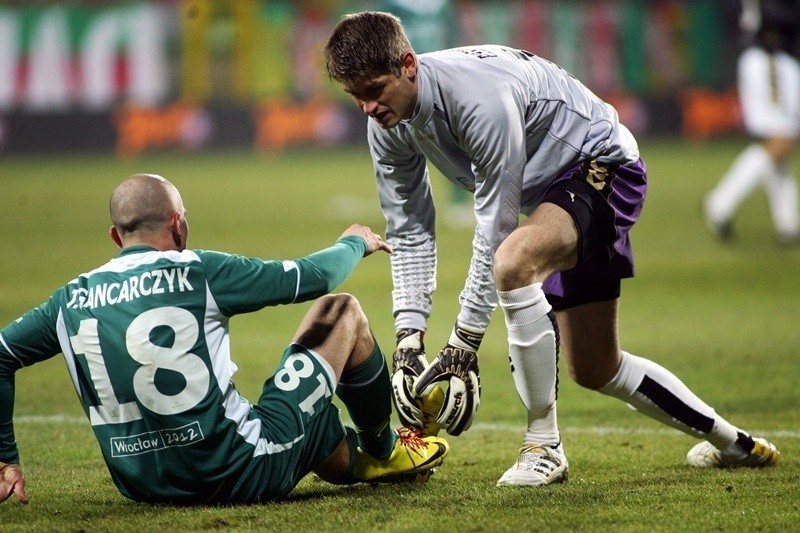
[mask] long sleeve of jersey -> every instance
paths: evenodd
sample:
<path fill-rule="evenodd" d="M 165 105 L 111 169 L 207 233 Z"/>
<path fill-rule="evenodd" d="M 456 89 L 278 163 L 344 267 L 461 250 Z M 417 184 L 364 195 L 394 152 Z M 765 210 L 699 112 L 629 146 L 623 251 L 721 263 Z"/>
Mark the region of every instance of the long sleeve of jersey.
<path fill-rule="evenodd" d="M 424 157 L 410 150 L 402 143 L 383 144 L 377 137 L 371 147 L 378 184 L 379 200 L 387 222 L 386 240 L 393 250 L 390 260 L 393 284 L 393 312 L 396 328 L 411 328 L 424 331 L 432 306 L 432 295 L 436 287 L 436 269 L 435 212 L 429 176 Z"/>
<path fill-rule="evenodd" d="M 19 463 L 19 457 L 15 441 L 12 421 L 14 405 L 14 374 L 22 365 L 5 349 L 0 345 L 0 462 L 9 463 Z"/>
<path fill-rule="evenodd" d="M 352 272 L 366 251 L 366 243 L 361 237 L 349 236 L 339 240 L 332 246 L 298 259 L 281 261 L 253 259 L 217 252 L 200 252 L 206 271 L 210 290 L 221 310 L 226 316 L 253 311 L 269 306 L 307 301 L 329 293 L 342 283 Z"/>
<path fill-rule="evenodd" d="M 59 321 L 58 306 L 59 296 L 64 290 L 59 290 L 48 302 L 29 311 L 0 331 L 0 461 L 7 463 L 19 463 L 19 456 L 14 435 L 13 418 L 15 391 L 15 372 L 24 366 L 29 366 L 52 357 L 60 352 L 60 347 L 56 332 Z"/>

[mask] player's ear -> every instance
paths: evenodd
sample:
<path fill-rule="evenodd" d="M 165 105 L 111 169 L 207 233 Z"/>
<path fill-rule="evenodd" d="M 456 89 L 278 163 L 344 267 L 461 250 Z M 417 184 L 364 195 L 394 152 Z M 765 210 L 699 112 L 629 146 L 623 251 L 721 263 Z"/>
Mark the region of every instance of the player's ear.
<path fill-rule="evenodd" d="M 170 227 L 174 244 L 178 250 L 183 250 L 186 245 L 188 234 L 188 224 L 185 218 L 185 213 L 177 212 L 170 217 Z"/>
<path fill-rule="evenodd" d="M 112 240 L 119 248 L 123 248 L 123 244 L 120 236 L 115 226 L 111 226 L 109 230 L 109 235 Z"/>
<path fill-rule="evenodd" d="M 403 54 L 402 58 L 403 68 L 405 71 L 407 77 L 412 80 L 415 78 L 417 69 L 417 60 L 415 55 L 412 51 L 408 51 Z"/>
<path fill-rule="evenodd" d="M 180 232 L 181 226 L 181 212 L 176 212 L 171 215 L 170 220 L 170 226 L 173 232 Z"/>

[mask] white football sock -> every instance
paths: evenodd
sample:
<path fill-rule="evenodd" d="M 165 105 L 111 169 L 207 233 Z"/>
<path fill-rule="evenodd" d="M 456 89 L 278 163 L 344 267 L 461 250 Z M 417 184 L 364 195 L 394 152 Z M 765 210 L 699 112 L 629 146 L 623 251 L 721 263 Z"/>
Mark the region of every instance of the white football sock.
<path fill-rule="evenodd" d="M 679 379 L 666 369 L 651 361 L 622 351 L 622 363 L 616 376 L 608 383 L 599 389 L 601 393 L 621 399 L 634 409 L 652 418 L 690 435 L 706 439 L 721 450 L 736 442 L 738 429 L 720 416 L 686 387 Z"/>
<path fill-rule="evenodd" d="M 776 166 L 776 172 L 765 179 L 765 188 L 774 226 L 778 233 L 788 236 L 797 235 L 800 231 L 800 210 L 798 206 L 798 190 L 797 183 L 792 174 L 792 170 L 789 164 L 784 163 Z"/>
<path fill-rule="evenodd" d="M 535 442 L 543 445 L 556 446 L 560 441 L 556 411 L 557 361 L 556 333 L 550 305 L 543 294 L 541 282 L 509 291 L 498 291 L 499 303 L 504 312 L 507 329 L 511 369 L 517 391 L 523 404 L 528 412 L 528 428 L 523 442 Z"/>
<path fill-rule="evenodd" d="M 738 155 L 730 168 L 712 191 L 708 195 L 705 200 L 705 207 L 708 215 L 712 222 L 719 223 L 730 220 L 741 203 L 759 185 L 765 180 L 767 176 L 775 173 L 775 166 L 769 154 L 761 144 L 753 143 Z"/>

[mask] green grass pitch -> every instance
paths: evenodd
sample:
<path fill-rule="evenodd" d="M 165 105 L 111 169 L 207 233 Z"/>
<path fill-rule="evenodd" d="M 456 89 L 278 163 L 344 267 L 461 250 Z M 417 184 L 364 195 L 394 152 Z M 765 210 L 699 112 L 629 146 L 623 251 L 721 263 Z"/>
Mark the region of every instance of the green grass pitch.
<path fill-rule="evenodd" d="M 365 531 L 676 530 L 782 531 L 795 529 L 800 521 L 797 487 L 800 471 L 800 252 L 775 243 L 762 192 L 743 206 L 736 227 L 738 239 L 732 244 L 719 244 L 708 235 L 699 216 L 699 201 L 745 144 L 744 139 L 727 139 L 694 146 L 672 140 L 646 139 L 639 143 L 649 168 L 650 190 L 642 219 L 632 232 L 638 276 L 623 283 L 620 326 L 623 349 L 662 363 L 734 424 L 772 439 L 784 453 L 779 467 L 755 471 L 707 471 L 688 468 L 684 456 L 695 440 L 634 413 L 619 401 L 576 387 L 561 364 L 559 416 L 572 476 L 567 484 L 536 490 L 494 488 L 495 480 L 515 459 L 526 419 L 508 371 L 502 313 L 496 313 L 480 353 L 483 395 L 475 426 L 461 437 L 451 438 L 452 454 L 427 485 L 337 488 L 306 478 L 286 502 L 259 506 L 178 509 L 140 505 L 127 501 L 114 489 L 60 357 L 17 373 L 16 428 L 31 504 L 23 507 L 10 500 L 0 506 L 0 531 L 231 530 Z M 183 193 L 190 222 L 190 246 L 277 259 L 296 258 L 332 243 L 351 222 L 363 222 L 382 232 L 385 224 L 377 206 L 370 160 L 365 147 L 254 155 L 250 152 L 150 155 L 134 160 L 119 160 L 110 155 L 4 156 L 0 171 L 0 234 L 4 252 L 0 267 L 0 323 L 6 324 L 48 297 L 55 287 L 104 262 L 117 251 L 108 236 L 107 197 L 118 182 L 134 172 L 158 172 L 173 181 Z M 235 380 L 244 396 L 254 400 L 309 304 L 300 304 L 238 317 L 232 321 L 233 356 L 241 369 Z M 439 201 L 439 282 L 426 343 L 431 354 L 443 346 L 456 313 L 470 252 L 471 228 L 447 224 L 448 186 L 435 175 L 434 188 Z M 378 255 L 367 258 L 340 289 L 357 295 L 388 357 L 393 347 L 388 256 Z"/>

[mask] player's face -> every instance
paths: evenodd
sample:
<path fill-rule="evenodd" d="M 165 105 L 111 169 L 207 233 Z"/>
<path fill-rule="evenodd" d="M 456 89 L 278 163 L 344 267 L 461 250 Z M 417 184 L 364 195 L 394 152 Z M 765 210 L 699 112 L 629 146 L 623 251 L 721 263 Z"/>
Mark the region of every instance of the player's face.
<path fill-rule="evenodd" d="M 344 89 L 363 112 L 377 122 L 382 128 L 387 129 L 394 128 L 402 119 L 411 119 L 416 103 L 417 96 L 416 77 L 416 62 L 413 54 L 409 54 L 410 58 L 402 68 L 399 75 L 392 73 L 386 74 L 356 82 L 344 84 Z"/>

